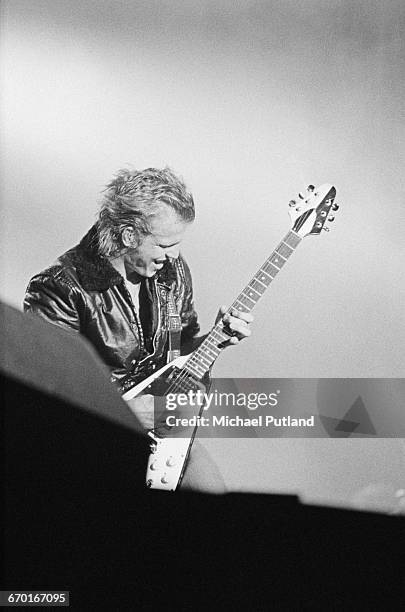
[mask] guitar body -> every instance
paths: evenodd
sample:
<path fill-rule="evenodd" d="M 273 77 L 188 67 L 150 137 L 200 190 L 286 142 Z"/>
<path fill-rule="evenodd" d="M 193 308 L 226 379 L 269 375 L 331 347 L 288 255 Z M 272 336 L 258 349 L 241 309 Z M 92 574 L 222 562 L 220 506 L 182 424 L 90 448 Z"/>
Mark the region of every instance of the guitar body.
<path fill-rule="evenodd" d="M 179 357 L 167 364 L 133 387 L 122 395 L 122 398 L 126 401 L 130 400 L 138 396 L 142 393 L 149 393 L 153 395 L 157 385 L 161 386 L 165 380 L 167 385 L 169 385 L 171 376 L 179 369 L 183 367 L 189 357 L 188 355 Z"/>
<path fill-rule="evenodd" d="M 151 447 L 151 453 L 148 460 L 146 476 L 146 484 L 148 488 L 170 491 L 175 491 L 181 483 L 191 448 L 192 437 L 174 438 L 160 438 L 156 436 L 152 432 L 148 434 L 152 438 Z M 195 434 L 195 428 L 192 433 Z"/>
<path fill-rule="evenodd" d="M 227 314 L 233 311 L 250 312 L 305 236 L 312 235 L 319 235 L 323 229 L 330 231 L 325 225 L 325 221 L 333 221 L 335 217 L 327 215 L 339 208 L 335 202 L 336 190 L 333 185 L 325 184 L 319 187 L 309 186 L 305 194 L 300 193 L 297 200 L 289 201 L 289 211 L 292 223 L 292 228 L 228 309 Z M 201 382 L 229 340 L 229 333 L 221 320 L 214 327 L 196 350 L 190 355 L 179 357 L 150 375 L 141 382 L 125 392 L 122 397 L 127 401 L 146 393 L 162 398 L 170 394 L 186 394 L 191 391 L 205 389 Z M 155 427 L 149 434 L 151 438 L 151 454 L 148 461 L 146 481 L 148 487 L 171 491 L 175 491 L 181 482 L 197 429 L 197 424 L 186 427 L 173 427 L 161 422 L 155 409 Z M 203 406 L 193 407 L 195 411 L 189 410 L 187 416 L 196 416 L 203 410 Z M 168 416 L 164 405 L 162 412 L 164 418 Z"/>
<path fill-rule="evenodd" d="M 148 487 L 162 490 L 173 491 L 179 486 L 186 466 L 187 460 L 195 433 L 196 427 L 178 429 L 156 424 L 156 428 L 149 432 L 151 453 L 148 460 L 146 475 L 146 483 Z M 189 355 L 179 357 L 164 366 L 121 396 L 126 402 L 146 393 L 155 396 L 155 405 L 159 397 L 163 397 L 168 394 L 175 380 L 182 376 L 182 369 L 189 357 Z M 195 389 L 203 387 L 196 379 L 193 385 Z M 165 416 L 172 414 L 168 411 Z M 188 389 L 192 390 L 189 383 Z M 155 417 L 157 412 L 155 409 Z"/>

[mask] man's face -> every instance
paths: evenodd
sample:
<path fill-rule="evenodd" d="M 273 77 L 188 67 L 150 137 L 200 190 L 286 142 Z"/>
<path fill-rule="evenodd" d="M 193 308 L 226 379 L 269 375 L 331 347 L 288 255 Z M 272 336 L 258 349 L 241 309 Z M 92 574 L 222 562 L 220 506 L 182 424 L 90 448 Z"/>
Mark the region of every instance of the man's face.
<path fill-rule="evenodd" d="M 183 221 L 172 208 L 163 204 L 161 211 L 153 217 L 150 224 L 151 234 L 145 237 L 141 243 L 135 248 L 128 251 L 125 256 L 125 265 L 128 272 L 134 272 L 140 276 L 149 278 L 153 276 L 161 269 L 168 258 L 177 258 L 179 255 L 180 244 L 187 228 L 190 224 Z"/>

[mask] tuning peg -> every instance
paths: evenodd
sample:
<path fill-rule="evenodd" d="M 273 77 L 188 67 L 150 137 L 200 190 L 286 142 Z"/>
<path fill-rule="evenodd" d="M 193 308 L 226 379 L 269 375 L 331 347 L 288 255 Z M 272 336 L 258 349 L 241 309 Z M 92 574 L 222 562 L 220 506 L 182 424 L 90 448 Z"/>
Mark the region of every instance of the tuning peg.
<path fill-rule="evenodd" d="M 294 200 L 290 200 L 289 205 L 289 207 L 295 207 L 296 205 L 296 201 Z"/>
<path fill-rule="evenodd" d="M 309 186 L 308 184 L 307 191 L 309 192 L 313 192 L 315 188 L 314 185 L 310 184 Z"/>
<path fill-rule="evenodd" d="M 324 225 L 323 230 L 329 232 L 330 230 L 330 228 L 326 226 L 325 227 Z"/>
<path fill-rule="evenodd" d="M 334 203 L 331 208 L 332 208 L 333 211 L 337 211 L 339 209 L 339 205 L 336 203 Z"/>
<path fill-rule="evenodd" d="M 331 222 L 332 222 L 336 219 L 335 218 L 334 216 L 330 216 L 329 218 L 328 216 L 328 221 Z"/>
<path fill-rule="evenodd" d="M 305 199 L 305 195 L 301 192 L 299 192 L 298 197 L 301 199 Z"/>

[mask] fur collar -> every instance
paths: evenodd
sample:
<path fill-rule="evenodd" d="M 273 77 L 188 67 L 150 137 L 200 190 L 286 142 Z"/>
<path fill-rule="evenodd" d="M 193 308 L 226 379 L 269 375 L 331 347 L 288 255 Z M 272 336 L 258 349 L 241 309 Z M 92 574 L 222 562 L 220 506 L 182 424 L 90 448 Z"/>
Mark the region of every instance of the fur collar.
<path fill-rule="evenodd" d="M 104 291 L 117 284 L 121 284 L 123 279 L 121 275 L 112 265 L 106 257 L 100 255 L 98 251 L 98 237 L 97 226 L 93 225 L 77 246 L 69 252 L 69 258 L 76 269 L 79 280 L 84 289 L 88 291 Z M 177 276 L 176 274 L 175 263 L 167 262 L 157 276 L 157 283 L 169 286 L 174 282 Z"/>

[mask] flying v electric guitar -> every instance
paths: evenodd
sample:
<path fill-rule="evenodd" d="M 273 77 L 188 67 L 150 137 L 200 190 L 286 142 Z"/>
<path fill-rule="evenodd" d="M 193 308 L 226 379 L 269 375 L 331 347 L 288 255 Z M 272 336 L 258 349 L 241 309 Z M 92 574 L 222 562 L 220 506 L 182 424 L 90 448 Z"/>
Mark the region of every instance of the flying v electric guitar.
<path fill-rule="evenodd" d="M 310 235 L 319 235 L 323 229 L 328 230 L 325 226 L 326 220 L 333 221 L 334 216 L 329 216 L 331 211 L 336 211 L 339 205 L 335 204 L 336 188 L 329 184 L 324 184 L 316 188 L 310 184 L 305 194 L 300 193 L 297 200 L 291 200 L 289 204 L 292 227 L 280 243 L 227 310 L 235 309 L 245 312 L 250 312 L 264 293 L 304 237 Z M 178 357 L 123 394 L 123 400 L 129 400 L 145 392 L 157 396 L 184 393 L 201 389 L 201 382 L 219 355 L 228 339 L 230 333 L 220 320 L 213 328 L 197 349 L 189 355 Z M 166 434 L 163 438 L 157 429 L 150 432 L 151 442 L 151 454 L 148 461 L 146 483 L 148 487 L 173 491 L 180 485 L 197 429 L 196 425 L 189 434 L 177 438 Z"/>

